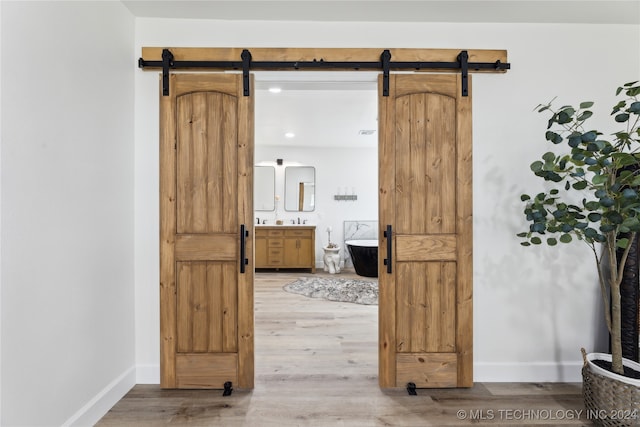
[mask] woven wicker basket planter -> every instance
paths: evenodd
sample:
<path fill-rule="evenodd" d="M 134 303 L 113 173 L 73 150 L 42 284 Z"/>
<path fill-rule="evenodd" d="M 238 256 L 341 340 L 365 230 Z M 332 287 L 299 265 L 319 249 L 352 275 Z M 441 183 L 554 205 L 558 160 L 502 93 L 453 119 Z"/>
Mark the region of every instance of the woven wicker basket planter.
<path fill-rule="evenodd" d="M 640 380 L 632 379 L 612 373 L 592 363 L 596 359 L 611 361 L 611 355 L 602 353 L 591 353 L 585 356 L 585 364 L 582 369 L 583 383 L 583 396 L 586 410 L 585 417 L 593 422 L 597 426 L 604 426 L 625 427 L 640 426 Z M 623 364 L 640 371 L 640 364 L 623 358 Z"/>

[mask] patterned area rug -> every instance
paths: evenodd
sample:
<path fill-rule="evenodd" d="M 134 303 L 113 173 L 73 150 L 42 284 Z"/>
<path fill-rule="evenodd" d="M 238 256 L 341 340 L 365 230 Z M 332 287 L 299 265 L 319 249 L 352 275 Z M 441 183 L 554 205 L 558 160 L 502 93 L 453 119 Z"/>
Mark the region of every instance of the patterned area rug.
<path fill-rule="evenodd" d="M 317 277 L 302 277 L 284 286 L 283 289 L 288 292 L 302 295 L 313 298 L 322 298 L 331 301 L 348 302 L 367 305 L 378 305 L 378 284 L 377 282 L 354 279 L 331 278 Z"/>

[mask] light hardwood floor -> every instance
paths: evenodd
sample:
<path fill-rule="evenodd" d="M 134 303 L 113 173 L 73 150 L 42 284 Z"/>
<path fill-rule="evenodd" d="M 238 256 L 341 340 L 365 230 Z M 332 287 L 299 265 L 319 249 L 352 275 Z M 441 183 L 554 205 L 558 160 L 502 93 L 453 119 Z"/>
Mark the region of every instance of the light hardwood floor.
<path fill-rule="evenodd" d="M 377 307 L 312 299 L 282 291 L 282 285 L 308 274 L 301 272 L 267 272 L 256 274 L 255 295 L 255 316 L 256 380 L 254 390 L 235 390 L 231 396 L 223 398 L 221 390 L 161 390 L 158 385 L 137 385 L 103 417 L 97 426 L 156 426 L 165 424 L 200 426 L 369 426 L 568 425 L 591 425 L 584 411 L 580 384 L 552 383 L 476 383 L 472 389 L 417 390 L 418 396 L 409 396 L 405 390 L 380 390 L 377 380 Z M 341 273 L 338 277 L 359 277 L 352 273 Z"/>

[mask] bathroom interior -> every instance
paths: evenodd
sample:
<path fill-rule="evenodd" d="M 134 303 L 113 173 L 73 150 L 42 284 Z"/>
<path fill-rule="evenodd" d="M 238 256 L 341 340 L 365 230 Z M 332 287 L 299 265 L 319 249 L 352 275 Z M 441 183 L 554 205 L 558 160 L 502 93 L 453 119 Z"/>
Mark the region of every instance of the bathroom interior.
<path fill-rule="evenodd" d="M 377 73 L 365 72 L 267 72 L 255 73 L 255 124 L 254 215 L 256 235 L 256 270 L 262 272 L 278 271 L 282 268 L 299 268 L 308 267 L 308 271 L 326 271 L 334 273 L 355 271 L 360 276 L 377 277 L 378 201 L 377 193 L 378 169 Z M 278 254 L 287 248 L 271 247 L 276 243 L 266 240 L 270 234 L 299 233 L 304 242 L 291 243 L 298 247 L 305 247 L 304 229 L 314 236 L 305 245 L 312 245 L 311 259 L 283 261 Z M 330 252 L 338 255 L 327 263 L 324 256 L 329 246 L 338 246 Z M 355 268 L 352 255 L 355 250 L 357 259 Z"/>

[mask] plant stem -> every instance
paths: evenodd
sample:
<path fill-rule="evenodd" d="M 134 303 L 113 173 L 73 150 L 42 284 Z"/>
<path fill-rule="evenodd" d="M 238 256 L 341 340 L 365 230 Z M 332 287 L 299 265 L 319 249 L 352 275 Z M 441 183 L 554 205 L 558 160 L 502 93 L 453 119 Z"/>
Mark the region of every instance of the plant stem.
<path fill-rule="evenodd" d="M 616 235 L 615 231 L 607 234 L 607 249 L 609 253 L 609 278 L 609 288 L 611 296 L 609 307 L 605 307 L 605 310 L 609 310 L 610 316 L 611 351 L 612 357 L 612 371 L 622 375 L 624 371 L 622 360 L 621 327 L 621 303 L 620 286 L 623 279 L 624 267 L 625 267 L 629 252 L 636 236 L 636 232 L 630 233 L 629 242 L 625 248 L 619 262 L 617 258 Z"/>
<path fill-rule="evenodd" d="M 589 244 L 589 246 L 592 250 L 596 261 L 600 288 L 601 292 L 602 299 L 604 303 L 604 315 L 608 331 L 611 333 L 612 329 L 611 320 L 611 316 L 609 299 L 605 279 L 603 275 L 603 271 L 602 258 L 598 256 L 595 246 L 593 244 Z"/>
<path fill-rule="evenodd" d="M 621 327 L 621 315 L 620 292 L 620 285 L 615 286 L 611 286 L 611 301 L 612 323 L 612 328 L 614 333 L 611 334 L 612 371 L 623 376 L 624 370 L 622 360 Z"/>

